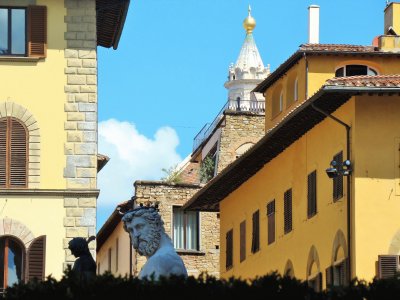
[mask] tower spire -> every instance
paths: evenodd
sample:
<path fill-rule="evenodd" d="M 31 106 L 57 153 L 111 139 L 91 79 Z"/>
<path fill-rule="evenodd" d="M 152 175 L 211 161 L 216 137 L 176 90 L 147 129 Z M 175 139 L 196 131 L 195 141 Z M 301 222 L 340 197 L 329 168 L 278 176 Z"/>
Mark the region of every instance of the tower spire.
<path fill-rule="evenodd" d="M 248 14 L 247 18 L 243 21 L 243 26 L 248 34 L 252 33 L 256 25 L 256 21 L 255 20 L 251 15 L 251 7 L 249 4 L 248 9 Z"/>
<path fill-rule="evenodd" d="M 250 91 L 259 83 L 269 75 L 269 67 L 265 68 L 254 39 L 253 35 L 253 31 L 256 26 L 256 21 L 251 14 L 252 8 L 249 4 L 248 9 L 248 15 L 243 22 L 243 26 L 246 31 L 246 36 L 238 58 L 235 64 L 231 64 L 229 68 L 229 73 L 228 80 L 225 85 L 229 92 L 229 99 L 235 99 L 239 98 L 243 100 L 250 100 Z"/>

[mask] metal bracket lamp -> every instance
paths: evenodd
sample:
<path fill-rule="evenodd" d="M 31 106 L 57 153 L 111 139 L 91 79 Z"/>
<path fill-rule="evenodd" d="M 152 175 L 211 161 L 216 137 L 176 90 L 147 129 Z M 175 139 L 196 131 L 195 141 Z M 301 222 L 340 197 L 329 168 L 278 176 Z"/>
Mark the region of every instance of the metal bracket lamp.
<path fill-rule="evenodd" d="M 335 178 L 339 176 L 348 176 L 351 174 L 352 170 L 352 166 L 350 160 L 346 160 L 341 164 L 333 160 L 331 163 L 331 167 L 325 170 L 329 178 Z"/>

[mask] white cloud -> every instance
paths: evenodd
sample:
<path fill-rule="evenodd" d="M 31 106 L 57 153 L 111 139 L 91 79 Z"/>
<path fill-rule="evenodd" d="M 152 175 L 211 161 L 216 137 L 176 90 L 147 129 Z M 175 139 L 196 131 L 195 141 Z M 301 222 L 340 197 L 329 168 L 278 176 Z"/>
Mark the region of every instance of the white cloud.
<path fill-rule="evenodd" d="M 109 156 L 110 160 L 104 168 L 98 173 L 98 187 L 100 190 L 100 195 L 98 201 L 98 230 L 114 209 L 116 204 L 129 199 L 134 193 L 133 183 L 137 180 L 158 180 L 165 175 L 161 168 L 168 168 L 180 162 L 181 158 L 175 150 L 179 143 L 179 139 L 174 129 L 169 127 L 163 127 L 158 129 L 153 138 L 150 138 L 140 134 L 133 123 L 123 122 L 114 119 L 110 119 L 99 123 L 99 153 Z"/>

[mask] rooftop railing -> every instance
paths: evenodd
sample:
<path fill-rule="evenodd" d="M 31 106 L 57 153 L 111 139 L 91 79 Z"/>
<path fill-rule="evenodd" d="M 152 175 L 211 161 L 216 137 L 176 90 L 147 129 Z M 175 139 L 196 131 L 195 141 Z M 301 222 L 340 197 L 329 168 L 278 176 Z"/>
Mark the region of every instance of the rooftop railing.
<path fill-rule="evenodd" d="M 251 112 L 257 114 L 265 114 L 265 101 L 246 100 L 242 100 L 236 99 L 238 100 L 228 100 L 222 108 L 215 118 L 212 123 L 206 123 L 196 136 L 195 136 L 193 144 L 193 152 L 195 152 L 198 148 L 212 133 L 222 118 L 223 118 L 224 112 L 229 110 L 239 112 Z"/>

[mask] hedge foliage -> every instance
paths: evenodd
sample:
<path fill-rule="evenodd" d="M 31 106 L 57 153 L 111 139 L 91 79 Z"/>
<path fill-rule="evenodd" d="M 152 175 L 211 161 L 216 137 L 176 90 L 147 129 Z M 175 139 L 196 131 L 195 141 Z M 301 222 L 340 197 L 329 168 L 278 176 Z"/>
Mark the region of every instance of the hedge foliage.
<path fill-rule="evenodd" d="M 4 299 L 17 299 L 22 300 L 29 299 L 54 300 L 75 299 L 79 300 L 100 299 L 109 299 L 114 300 L 126 298 L 140 300 L 171 298 L 175 300 L 195 300 L 232 299 L 256 300 L 260 299 L 287 300 L 351 300 L 400 300 L 400 279 L 375 280 L 370 283 L 358 280 L 354 280 L 349 287 L 331 289 L 327 292 L 317 293 L 307 286 L 307 283 L 288 277 L 282 277 L 278 273 L 274 273 L 248 281 L 238 279 L 220 280 L 210 276 L 202 275 L 198 278 L 190 277 L 186 278 L 178 277 L 162 278 L 158 281 L 150 280 L 141 280 L 130 277 L 115 277 L 109 273 L 101 275 L 90 281 L 80 281 L 69 271 L 67 271 L 59 282 L 50 276 L 44 282 L 34 281 L 18 284 L 7 288 L 3 296 Z"/>

